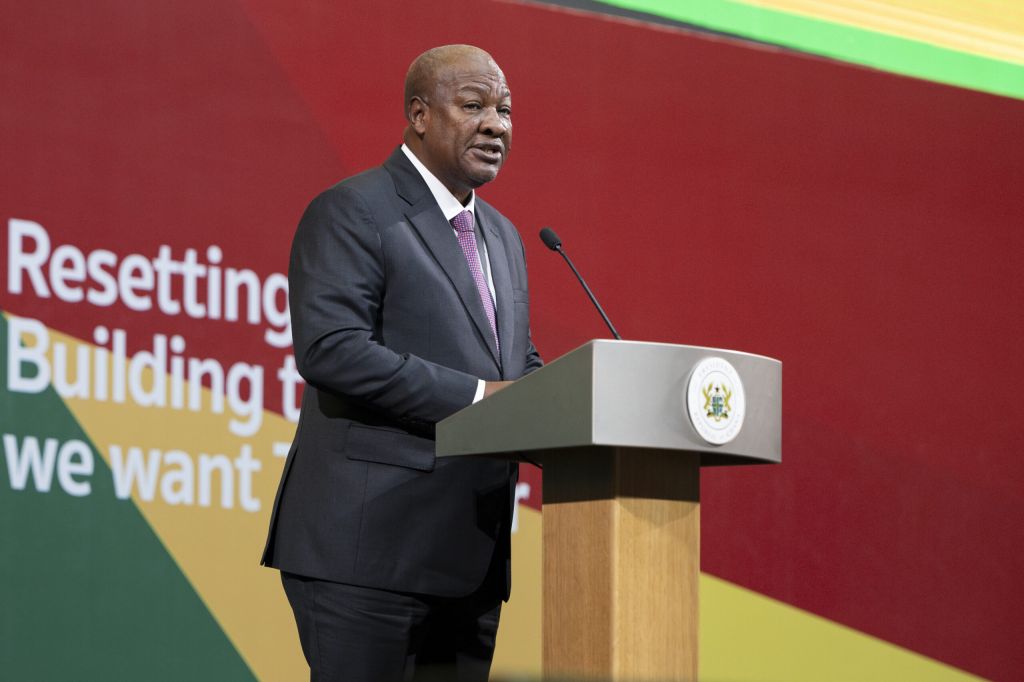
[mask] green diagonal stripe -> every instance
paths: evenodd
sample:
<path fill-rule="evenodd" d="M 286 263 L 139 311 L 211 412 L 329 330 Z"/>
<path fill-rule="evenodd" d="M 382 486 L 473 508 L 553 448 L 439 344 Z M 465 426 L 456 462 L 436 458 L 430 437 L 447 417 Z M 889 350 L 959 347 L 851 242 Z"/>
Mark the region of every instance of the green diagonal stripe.
<path fill-rule="evenodd" d="M 607 5 L 695 25 L 718 31 L 904 75 L 1024 100 L 1024 65 L 966 53 L 922 42 L 775 10 L 722 0 L 599 0 L 595 5 Z"/>

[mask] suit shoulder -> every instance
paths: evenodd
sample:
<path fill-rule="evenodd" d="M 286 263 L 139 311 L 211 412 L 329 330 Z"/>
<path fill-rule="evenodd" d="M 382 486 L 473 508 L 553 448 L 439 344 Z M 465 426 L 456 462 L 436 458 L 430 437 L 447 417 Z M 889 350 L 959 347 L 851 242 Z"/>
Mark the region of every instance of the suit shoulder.
<path fill-rule="evenodd" d="M 383 167 L 378 166 L 346 178 L 329 187 L 319 194 L 314 200 L 342 200 L 346 198 L 360 198 L 370 204 L 382 196 L 394 193 L 394 186 L 391 177 Z"/>
<path fill-rule="evenodd" d="M 300 220 L 297 235 L 307 232 L 318 233 L 329 228 L 348 233 L 365 229 L 375 230 L 382 220 L 387 221 L 389 208 L 394 202 L 394 189 L 388 189 L 391 184 L 390 176 L 384 169 L 377 167 L 344 179 L 322 191 L 310 201 Z"/>

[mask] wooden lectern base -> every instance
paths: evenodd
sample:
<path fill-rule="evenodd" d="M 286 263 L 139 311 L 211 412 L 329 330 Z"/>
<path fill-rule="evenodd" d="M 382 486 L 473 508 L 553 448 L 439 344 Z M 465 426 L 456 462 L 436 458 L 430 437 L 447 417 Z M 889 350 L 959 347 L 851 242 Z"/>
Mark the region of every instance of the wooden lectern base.
<path fill-rule="evenodd" d="M 597 446 L 558 451 L 557 457 L 543 458 L 543 670 L 546 679 L 583 680 L 698 680 L 698 594 L 700 531 L 699 496 L 699 455 L 685 452 Z"/>
<path fill-rule="evenodd" d="M 503 390 L 460 411 L 437 424 L 437 456 L 536 457 L 543 463 L 543 659 L 545 675 L 554 680 L 696 680 L 698 672 L 699 465 L 738 465 L 781 462 L 781 362 L 763 356 L 713 348 L 629 341 L 594 340 L 537 370 Z M 732 440 L 720 446 L 709 444 L 687 420 L 689 387 L 698 371 L 723 373 L 745 396 L 748 415 Z"/>

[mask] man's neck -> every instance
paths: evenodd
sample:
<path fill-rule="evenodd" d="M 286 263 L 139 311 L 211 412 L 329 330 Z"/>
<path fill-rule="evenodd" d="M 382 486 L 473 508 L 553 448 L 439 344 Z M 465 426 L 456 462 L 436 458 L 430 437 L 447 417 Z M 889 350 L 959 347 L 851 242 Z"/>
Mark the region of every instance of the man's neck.
<path fill-rule="evenodd" d="M 405 154 L 424 180 L 448 221 L 464 209 L 475 213 L 475 193 L 471 189 L 462 200 L 452 192 L 428 169 L 407 144 L 403 144 L 401 148 Z"/>

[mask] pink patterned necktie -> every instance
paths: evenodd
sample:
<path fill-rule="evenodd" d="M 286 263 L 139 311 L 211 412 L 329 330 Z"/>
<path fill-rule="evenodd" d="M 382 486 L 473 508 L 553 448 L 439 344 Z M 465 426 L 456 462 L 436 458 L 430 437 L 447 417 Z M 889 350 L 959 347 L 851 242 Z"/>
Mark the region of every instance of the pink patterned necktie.
<path fill-rule="evenodd" d="M 483 271 L 478 251 L 474 232 L 473 215 L 470 211 L 464 210 L 454 217 L 450 221 L 456 231 L 458 240 L 462 249 L 479 294 L 495 340 L 496 348 L 500 349 L 496 327 L 495 307 Z"/>

